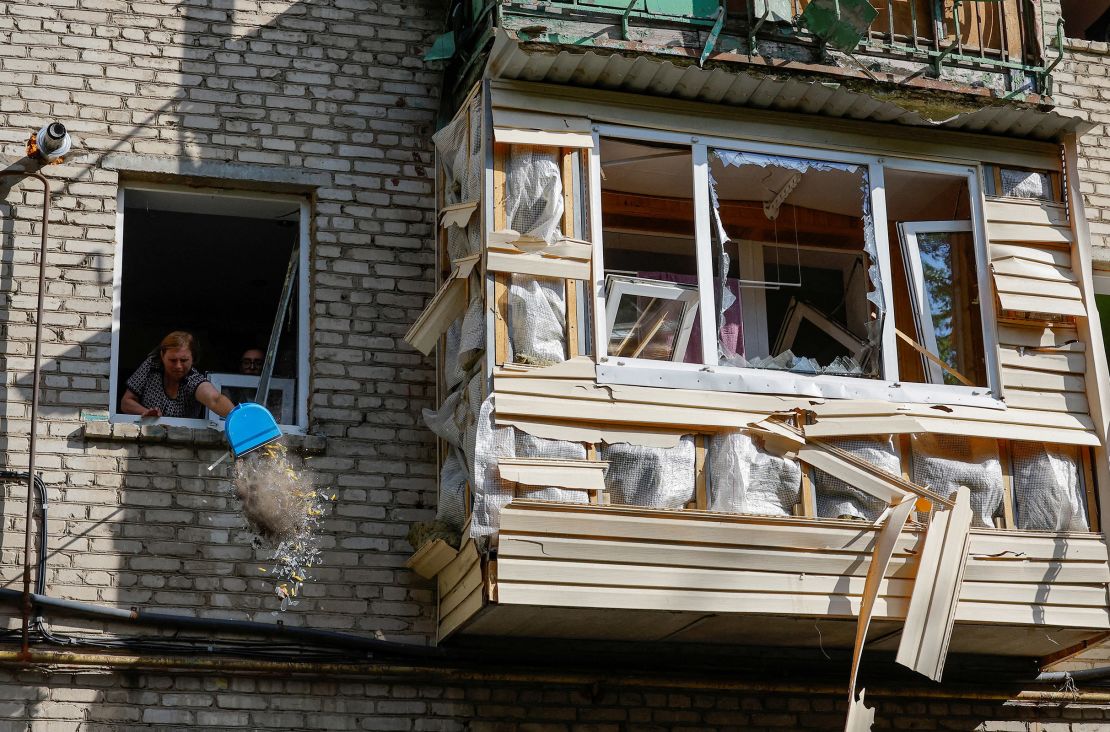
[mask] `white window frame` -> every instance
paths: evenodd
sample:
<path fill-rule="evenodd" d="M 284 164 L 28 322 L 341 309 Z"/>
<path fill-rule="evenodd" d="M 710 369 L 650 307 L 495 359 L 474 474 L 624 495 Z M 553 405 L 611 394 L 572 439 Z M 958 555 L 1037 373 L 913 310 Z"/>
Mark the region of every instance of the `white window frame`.
<path fill-rule="evenodd" d="M 295 419 L 295 380 L 287 378 L 272 378 L 269 384 L 269 393 L 281 393 L 281 413 L 277 419 L 280 424 L 292 424 Z M 215 388 L 222 393 L 224 387 L 243 387 L 256 391 L 261 377 L 256 375 L 238 374 L 222 372 L 210 372 L 208 376 L 210 381 Z M 224 428 L 224 419 L 210 409 L 206 409 L 205 413 L 208 424 L 221 432 Z"/>
<path fill-rule="evenodd" d="M 960 385 L 903 383 L 899 380 L 894 314 L 894 302 L 885 192 L 884 168 L 963 177 L 967 178 L 980 293 L 992 292 L 988 268 L 981 166 L 970 167 L 927 161 L 887 158 L 859 153 L 696 135 L 610 124 L 598 124 L 593 127 L 594 142 L 590 154 L 591 234 L 594 250 L 594 351 L 598 356 L 597 378 L 600 383 L 762 393 L 793 394 L 823 398 L 875 399 L 900 402 L 956 404 L 1004 409 L 998 360 L 995 315 L 992 298 L 980 297 L 989 386 L 969 387 Z M 887 313 L 881 335 L 881 379 L 872 379 L 827 375 L 803 375 L 790 372 L 717 365 L 717 338 L 712 288 L 699 285 L 712 281 L 708 150 L 723 149 L 858 165 L 867 168 L 872 216 L 883 297 Z M 703 364 L 693 364 L 607 356 L 608 335 L 604 259 L 603 223 L 601 213 L 601 138 L 673 144 L 690 147 L 692 153 L 695 223 L 695 245 L 699 290 Z"/>
<path fill-rule="evenodd" d="M 621 297 L 646 297 L 658 300 L 679 301 L 684 303 L 681 322 L 674 346 L 672 361 L 681 360 L 687 350 L 693 327 L 694 319 L 700 309 L 700 298 L 694 296 L 697 290 L 691 290 L 689 286 L 659 281 L 649 281 L 645 278 L 635 277 L 624 277 L 612 274 L 607 276 L 609 283 L 606 295 L 608 303 L 606 315 L 606 326 L 610 332 L 616 319 Z M 608 353 L 608 344 L 605 353 Z"/>
<path fill-rule="evenodd" d="M 298 335 L 297 352 L 297 380 L 301 386 L 296 400 L 294 424 L 280 424 L 283 434 L 305 434 L 308 426 L 309 380 L 309 334 L 310 298 L 309 294 L 310 208 L 308 199 L 302 196 L 217 188 L 197 188 L 178 185 L 137 182 L 121 183 L 117 191 L 113 286 L 111 350 L 109 390 L 109 421 L 113 423 L 136 423 L 197 428 L 216 427 L 216 423 L 204 418 L 161 417 L 153 421 L 117 411 L 119 398 L 126 386 L 118 380 L 123 257 L 126 195 L 128 191 L 142 191 L 186 197 L 195 196 L 198 204 L 208 197 L 240 201 L 244 211 L 248 209 L 252 202 L 282 202 L 298 207 L 298 297 L 296 302 Z"/>

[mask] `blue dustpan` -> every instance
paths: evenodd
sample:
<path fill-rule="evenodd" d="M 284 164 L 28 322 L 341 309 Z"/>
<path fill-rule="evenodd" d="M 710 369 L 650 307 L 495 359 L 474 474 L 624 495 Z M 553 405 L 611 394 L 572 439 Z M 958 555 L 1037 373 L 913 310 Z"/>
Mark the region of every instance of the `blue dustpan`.
<path fill-rule="evenodd" d="M 245 454 L 280 438 L 282 434 L 272 414 L 262 405 L 252 402 L 244 402 L 235 407 L 226 417 L 224 431 L 234 457 L 238 458 Z"/>

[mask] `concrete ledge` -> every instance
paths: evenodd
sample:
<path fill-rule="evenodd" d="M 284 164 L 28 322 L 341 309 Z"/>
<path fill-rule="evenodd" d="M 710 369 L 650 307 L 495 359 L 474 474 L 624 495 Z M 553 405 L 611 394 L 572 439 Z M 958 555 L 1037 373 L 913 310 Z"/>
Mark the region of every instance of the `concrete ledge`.
<path fill-rule="evenodd" d="M 1110 54 L 1110 43 L 1078 39 L 1066 38 L 1064 44 L 1065 50 L 1102 55 L 1106 55 Z"/>
<path fill-rule="evenodd" d="M 114 423 L 103 421 L 91 421 L 83 424 L 82 435 L 85 440 L 96 442 L 136 442 L 146 444 L 166 444 L 199 447 L 221 448 L 227 445 L 223 433 L 214 429 L 159 425 L 140 425 L 132 422 Z M 290 451 L 304 455 L 318 455 L 326 452 L 327 438 L 321 435 L 305 435 L 285 434 L 282 441 Z"/>

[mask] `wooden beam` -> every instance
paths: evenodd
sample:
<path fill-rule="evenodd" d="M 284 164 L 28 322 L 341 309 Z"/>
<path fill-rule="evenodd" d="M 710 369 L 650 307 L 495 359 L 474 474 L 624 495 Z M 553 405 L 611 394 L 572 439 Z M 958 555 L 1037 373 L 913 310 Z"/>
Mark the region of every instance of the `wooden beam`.
<path fill-rule="evenodd" d="M 794 240 L 795 220 L 798 236 L 829 245 L 862 246 L 864 239 L 863 216 L 848 216 L 787 204 L 781 205 L 778 226 L 766 218 L 761 201 L 721 201 L 720 214 L 730 238 L 758 241 Z M 604 228 L 642 230 L 693 237 L 694 216 L 692 199 L 652 196 L 610 191 L 601 191 Z"/>

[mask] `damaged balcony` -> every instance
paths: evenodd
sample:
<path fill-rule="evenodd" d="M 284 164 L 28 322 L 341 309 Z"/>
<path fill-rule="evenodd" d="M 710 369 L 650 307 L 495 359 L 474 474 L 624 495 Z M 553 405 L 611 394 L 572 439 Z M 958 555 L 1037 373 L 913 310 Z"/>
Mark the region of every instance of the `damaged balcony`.
<path fill-rule="evenodd" d="M 478 86 L 435 139 L 439 169 L 437 294 L 405 338 L 437 361 L 439 401 L 423 417 L 440 442 L 439 540 L 419 541 L 410 566 L 438 584 L 440 641 L 488 636 L 829 647 L 896 651 L 900 663 L 939 680 L 949 651 L 1051 660 L 1110 632 L 1108 547 L 1098 517 L 1110 484 L 1106 455 L 1107 363 L 1094 308 L 1082 202 L 1076 193 L 1074 137 L 1064 121 L 1049 112 L 1012 138 L 863 122 L 837 127 L 800 115 L 725 112 L 713 105 L 530 84 L 494 78 Z"/>
<path fill-rule="evenodd" d="M 491 39 L 502 38 L 545 60 L 555 82 L 583 84 L 583 78 L 598 73 L 600 87 L 611 88 L 625 76 L 620 60 L 640 61 L 635 71 L 641 93 L 687 95 L 691 79 L 674 80 L 692 69 L 714 74 L 717 87 L 725 74 L 752 82 L 792 80 L 823 85 L 826 97 L 838 88 L 869 92 L 876 99 L 937 121 L 984 108 L 1051 103 L 1052 71 L 1062 54 L 1063 30 L 1044 30 L 1039 3 L 1028 0 L 737 0 L 556 0 L 549 2 L 508 1 L 484 4 L 456 2 L 448 12 L 448 32 L 428 57 L 434 59 L 456 57 L 447 82 L 468 90 L 485 63 Z M 756 106 L 792 109 L 801 87 L 768 99 L 770 89 L 761 89 Z M 566 55 L 581 57 L 579 68 L 567 69 Z M 526 79 L 536 81 L 540 70 L 532 69 Z"/>

